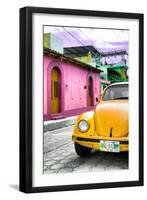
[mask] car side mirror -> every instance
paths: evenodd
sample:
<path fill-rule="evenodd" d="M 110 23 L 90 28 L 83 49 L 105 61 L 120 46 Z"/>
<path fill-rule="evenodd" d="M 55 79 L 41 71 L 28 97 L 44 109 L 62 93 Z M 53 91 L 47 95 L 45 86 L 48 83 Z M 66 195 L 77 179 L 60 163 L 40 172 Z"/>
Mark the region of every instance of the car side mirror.
<path fill-rule="evenodd" d="M 99 102 L 99 100 L 97 96 L 96 98 L 96 102 Z"/>
<path fill-rule="evenodd" d="M 96 102 L 100 103 L 100 100 L 97 96 L 96 98 Z"/>

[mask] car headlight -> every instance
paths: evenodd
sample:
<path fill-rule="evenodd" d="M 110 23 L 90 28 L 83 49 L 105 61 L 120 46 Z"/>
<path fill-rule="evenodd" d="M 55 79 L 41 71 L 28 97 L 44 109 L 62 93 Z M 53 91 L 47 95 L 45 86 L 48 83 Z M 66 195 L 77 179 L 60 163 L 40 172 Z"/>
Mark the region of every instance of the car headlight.
<path fill-rule="evenodd" d="M 84 120 L 82 120 L 78 123 L 78 127 L 81 132 L 85 132 L 89 129 L 89 125 L 88 121 Z"/>

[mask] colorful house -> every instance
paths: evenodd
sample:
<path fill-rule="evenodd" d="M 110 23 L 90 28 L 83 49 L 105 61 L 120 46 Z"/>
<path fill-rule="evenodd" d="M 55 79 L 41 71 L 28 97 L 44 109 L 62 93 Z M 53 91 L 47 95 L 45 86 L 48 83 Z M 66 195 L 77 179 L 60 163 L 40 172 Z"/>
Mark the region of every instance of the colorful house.
<path fill-rule="evenodd" d="M 44 33 L 44 40 L 43 38 L 44 43 L 44 47 L 47 48 L 54 50 L 60 53 L 63 53 L 63 48 L 64 50 L 63 44 L 63 40 L 58 37 L 55 35 L 51 33 Z"/>
<path fill-rule="evenodd" d="M 107 87 L 110 83 L 114 83 L 119 82 L 128 81 L 128 67 L 127 63 L 128 59 L 128 54 L 126 50 L 117 50 L 115 51 L 101 52 L 100 57 L 101 57 L 100 62 L 101 60 L 101 64 L 99 67 L 103 72 L 102 71 L 100 78 L 101 76 L 101 94 L 103 94 L 104 88 Z"/>
<path fill-rule="evenodd" d="M 128 70 L 128 66 L 126 64 L 122 63 L 118 64 L 113 66 L 111 66 L 107 68 L 108 72 L 108 80 L 112 83 L 127 81 L 128 81 L 127 70 Z"/>
<path fill-rule="evenodd" d="M 63 118 L 69 116 L 79 115 L 81 113 L 93 109 L 98 102 L 98 100 L 100 97 L 100 74 L 101 70 L 90 65 L 73 58 L 65 55 L 54 50 L 48 48 L 44 48 L 44 120 L 47 120 Z"/>
<path fill-rule="evenodd" d="M 121 50 L 106 52 L 100 52 L 93 46 L 76 46 L 74 47 L 70 47 L 64 48 L 64 54 L 78 60 L 91 65 L 94 67 L 101 69 L 103 71 L 100 76 L 101 78 L 101 94 L 103 94 L 104 89 L 111 83 L 126 81 L 128 80 L 127 75 L 127 70 L 128 68 L 126 63 L 127 53 L 125 50 Z M 115 58 L 116 61 L 124 61 L 118 64 L 106 64 L 106 61 L 111 61 L 112 57 Z M 102 64 L 103 61 L 105 61 L 105 64 Z"/>
<path fill-rule="evenodd" d="M 93 46 L 89 45 L 90 46 L 82 46 L 68 47 L 64 48 L 64 54 L 78 60 L 91 65 L 94 67 L 99 67 L 100 65 L 100 54 L 98 50 Z"/>
<path fill-rule="evenodd" d="M 121 64 L 111 65 L 103 65 L 98 68 L 104 71 L 100 74 L 101 80 L 101 93 L 102 95 L 105 88 L 106 87 L 111 83 L 121 82 L 126 81 L 128 81 L 127 70 L 128 70 L 128 66 L 125 64 L 123 63 L 119 63 Z"/>
<path fill-rule="evenodd" d="M 100 86 L 101 90 L 100 88 L 101 92 L 101 96 L 103 94 L 104 90 L 111 82 L 107 80 L 101 78 L 100 82 Z"/>

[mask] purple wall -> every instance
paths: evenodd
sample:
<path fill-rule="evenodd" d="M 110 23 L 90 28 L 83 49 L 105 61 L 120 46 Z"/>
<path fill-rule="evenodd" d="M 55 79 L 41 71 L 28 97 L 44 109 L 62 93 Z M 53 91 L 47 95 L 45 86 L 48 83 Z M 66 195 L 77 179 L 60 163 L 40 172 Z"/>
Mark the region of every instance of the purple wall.
<path fill-rule="evenodd" d="M 61 59 L 54 58 L 53 56 L 44 56 L 44 118 L 45 120 L 58 118 L 59 117 L 63 117 L 75 115 L 79 114 L 85 111 L 93 109 L 93 108 L 97 103 L 96 101 L 96 97 L 98 97 L 99 99 L 100 93 L 100 78 L 98 73 L 91 72 L 85 69 L 78 65 L 69 63 L 70 62 L 61 61 Z M 51 115 L 50 109 L 51 110 L 50 106 L 51 104 L 51 72 L 54 67 L 58 67 L 61 73 L 61 78 L 60 82 L 61 90 L 60 105 L 61 113 L 55 115 Z M 93 81 L 93 107 L 92 107 L 87 107 L 87 85 L 89 76 L 91 76 Z"/>

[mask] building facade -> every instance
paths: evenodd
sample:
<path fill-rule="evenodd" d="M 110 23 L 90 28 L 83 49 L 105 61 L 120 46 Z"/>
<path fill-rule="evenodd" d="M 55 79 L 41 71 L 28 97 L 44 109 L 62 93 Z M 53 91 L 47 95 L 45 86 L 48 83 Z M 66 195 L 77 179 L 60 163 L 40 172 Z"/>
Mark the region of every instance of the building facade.
<path fill-rule="evenodd" d="M 106 87 L 110 84 L 113 83 L 119 82 L 123 82 L 128 81 L 128 77 L 127 73 L 128 67 L 126 64 L 122 63 L 114 65 L 103 65 L 98 68 L 101 69 L 103 71 L 100 76 L 101 78 L 101 95 L 102 95 L 105 88 Z"/>
<path fill-rule="evenodd" d="M 55 51 L 44 47 L 44 120 L 47 120 L 63 118 L 69 116 L 79 115 L 83 112 L 94 109 L 95 105 L 97 104 L 100 97 L 100 74 L 101 70 L 85 63 L 81 62 L 77 60 Z"/>
<path fill-rule="evenodd" d="M 93 46 L 76 46 L 74 47 L 68 47 L 64 48 L 64 54 L 78 60 L 82 62 L 87 63 L 93 66 L 94 67 L 99 67 L 100 65 L 100 52 Z"/>

